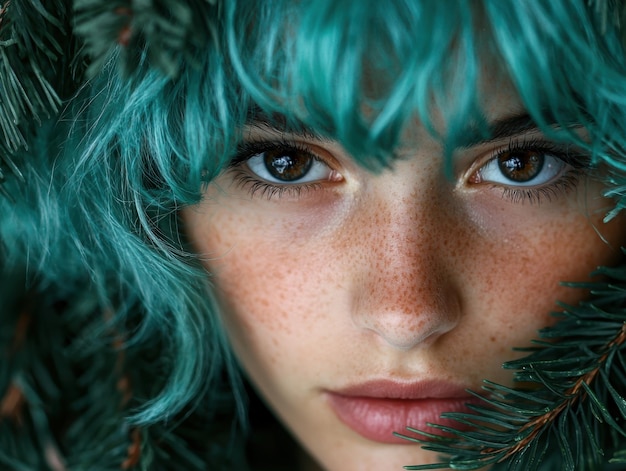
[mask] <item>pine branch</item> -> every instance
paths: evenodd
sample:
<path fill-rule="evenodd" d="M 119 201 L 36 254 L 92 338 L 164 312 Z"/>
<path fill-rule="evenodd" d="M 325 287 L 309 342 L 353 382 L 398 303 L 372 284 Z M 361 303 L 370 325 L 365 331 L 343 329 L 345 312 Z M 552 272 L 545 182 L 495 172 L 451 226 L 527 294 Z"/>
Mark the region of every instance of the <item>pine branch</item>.
<path fill-rule="evenodd" d="M 614 284 L 592 285 L 595 303 L 583 303 L 576 307 L 568 307 L 557 324 L 541 332 L 542 340 L 536 342 L 536 346 L 528 349 L 529 355 L 525 358 L 505 364 L 506 368 L 514 369 L 516 381 L 526 387 L 511 388 L 485 381 L 483 394 L 472 393 L 483 399 L 481 404 L 467 405 L 472 412 L 443 414 L 442 418 L 451 419 L 459 423 L 458 427 L 429 424 L 448 436 L 435 435 L 408 428 L 417 436 L 398 435 L 421 444 L 423 448 L 449 455 L 440 463 L 405 467 L 409 470 L 452 468 L 457 469 L 477 469 L 490 465 L 511 470 L 534 471 L 551 461 L 555 467 L 544 469 L 587 470 L 600 469 L 610 458 L 615 462 L 625 459 L 626 447 L 626 355 L 626 311 L 609 306 L 621 306 L 626 298 L 626 287 L 616 279 Z"/>
<path fill-rule="evenodd" d="M 185 2 L 173 2 L 166 0 L 139 1 L 135 0 L 75 0 L 76 17 L 75 22 L 75 32 L 84 38 L 86 55 L 90 58 L 91 64 L 89 70 L 90 75 L 96 73 L 108 59 L 117 51 L 120 55 L 122 65 L 127 74 L 135 72 L 144 60 L 169 76 L 176 76 L 184 62 L 195 62 L 194 56 L 206 50 L 215 39 L 219 10 L 216 0 L 189 0 Z"/>
<path fill-rule="evenodd" d="M 54 117 L 58 112 L 68 83 L 66 61 L 68 56 L 74 49 L 73 39 L 68 34 L 68 21 L 69 7 L 67 0 L 53 0 L 46 2 L 46 6 L 39 0 L 8 0 L 0 3 L 0 192 L 7 194 L 3 184 L 10 174 L 23 181 L 18 152 L 28 150 L 30 142 L 43 121 Z"/>
<path fill-rule="evenodd" d="M 54 85 L 56 75 L 46 71 L 53 69 L 64 51 L 56 37 L 65 34 L 61 18 L 51 15 L 38 0 L 20 1 L 9 0 L 4 2 L 0 10 L 0 63 L 2 67 L 0 71 L 0 86 L 4 92 L 0 95 L 0 130 L 7 150 L 12 152 L 27 145 L 25 128 L 29 128 L 32 123 L 40 123 L 43 116 L 48 117 L 57 113 L 61 101 Z M 56 2 L 52 7 L 57 14 L 63 14 L 66 6 L 61 2 Z"/>
<path fill-rule="evenodd" d="M 514 454 L 521 452 L 531 444 L 542 432 L 542 428 L 551 426 L 560 414 L 573 407 L 575 402 L 580 401 L 584 401 L 590 391 L 589 386 L 600 372 L 602 367 L 606 362 L 610 353 L 623 345 L 626 340 L 626 324 L 624 324 L 616 337 L 609 342 L 606 347 L 606 351 L 597 359 L 597 363 L 594 368 L 581 376 L 575 381 L 574 385 L 565 391 L 563 399 L 555 408 L 550 410 L 544 414 L 530 421 L 520 428 L 522 435 L 527 429 L 531 431 L 522 440 L 507 451 L 502 460 L 510 459 Z"/>
<path fill-rule="evenodd" d="M 232 452 L 232 437 L 229 433 L 234 416 L 232 396 L 205 398 L 168 421 L 142 426 L 131 426 L 126 418 L 159 390 L 165 380 L 169 359 L 166 346 L 154 338 L 149 345 L 128 344 L 124 325 L 112 326 L 113 313 L 103 312 L 89 286 L 77 286 L 71 299 L 59 298 L 59 287 L 24 294 L 19 288 L 24 282 L 20 276 L 13 276 L 16 286 L 0 286 L 0 296 L 6 309 L 0 310 L 0 317 L 3 327 L 0 331 L 0 469 L 23 471 L 37 469 L 55 471 L 96 469 L 100 471 L 141 470 L 188 471 L 246 469 L 242 453 Z M 127 322 L 133 323 L 138 312 L 136 307 Z"/>

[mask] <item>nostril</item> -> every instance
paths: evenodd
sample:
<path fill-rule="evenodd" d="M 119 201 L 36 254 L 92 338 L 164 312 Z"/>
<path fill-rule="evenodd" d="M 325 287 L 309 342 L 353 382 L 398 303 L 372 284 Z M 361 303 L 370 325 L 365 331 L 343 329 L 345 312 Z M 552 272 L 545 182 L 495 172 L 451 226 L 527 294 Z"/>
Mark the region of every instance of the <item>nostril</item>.
<path fill-rule="evenodd" d="M 396 349 L 405 351 L 417 348 L 423 348 L 430 345 L 441 336 L 450 331 L 457 325 L 458 317 L 448 312 L 411 312 L 383 312 L 360 314 L 358 323 L 360 328 L 370 331 L 386 344 Z"/>

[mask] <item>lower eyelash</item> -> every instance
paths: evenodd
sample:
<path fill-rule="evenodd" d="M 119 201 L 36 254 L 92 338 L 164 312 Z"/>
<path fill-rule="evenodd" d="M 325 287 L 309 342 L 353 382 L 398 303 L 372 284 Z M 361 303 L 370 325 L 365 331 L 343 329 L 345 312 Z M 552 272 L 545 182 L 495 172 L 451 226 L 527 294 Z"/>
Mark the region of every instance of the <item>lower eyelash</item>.
<path fill-rule="evenodd" d="M 541 204 L 545 202 L 550 202 L 554 199 L 564 195 L 573 190 L 577 187 L 583 174 L 580 170 L 574 169 L 562 176 L 552 183 L 546 186 L 536 188 L 528 187 L 503 187 L 496 185 L 492 186 L 501 190 L 503 198 L 517 204 L 523 204 L 527 202 L 530 204 Z"/>
<path fill-rule="evenodd" d="M 282 186 L 263 182 L 236 168 L 231 169 L 235 172 L 234 180 L 239 187 L 246 189 L 251 197 L 259 197 L 267 199 L 286 197 L 291 198 L 298 198 L 302 196 L 304 192 L 317 190 L 321 185 L 315 182 L 299 185 L 286 185 Z"/>

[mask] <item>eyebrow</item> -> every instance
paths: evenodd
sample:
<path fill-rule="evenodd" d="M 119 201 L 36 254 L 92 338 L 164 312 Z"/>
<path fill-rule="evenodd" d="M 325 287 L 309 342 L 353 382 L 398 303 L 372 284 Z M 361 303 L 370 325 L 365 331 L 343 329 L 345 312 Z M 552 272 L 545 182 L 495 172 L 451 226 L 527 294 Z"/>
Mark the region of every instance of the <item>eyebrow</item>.
<path fill-rule="evenodd" d="M 299 137 L 306 139 L 314 140 L 322 142 L 333 142 L 333 139 L 320 133 L 311 127 L 298 120 L 288 120 L 285 115 L 278 113 L 268 113 L 254 104 L 248 111 L 245 124 L 247 126 L 262 129 L 268 129 L 279 134 L 287 133 Z"/>
<path fill-rule="evenodd" d="M 527 111 L 498 118 L 491 122 L 487 122 L 486 127 L 482 129 L 475 125 L 462 132 L 462 136 L 456 143 L 456 148 L 466 148 L 510 138 L 532 131 L 540 131 L 539 126 Z M 326 142 L 333 142 L 333 139 L 320 133 L 311 127 L 299 121 L 290 122 L 285 116 L 279 113 L 267 113 L 257 106 L 253 106 L 248 113 L 245 125 L 262 129 L 267 128 L 277 133 L 288 133 L 298 137 Z M 553 117 L 550 112 L 543 115 L 548 117 L 547 126 L 552 127 L 563 126 L 562 122 Z M 572 120 L 567 126 L 574 126 L 579 125 L 577 121 Z"/>
<path fill-rule="evenodd" d="M 467 148 L 500 140 L 513 137 L 527 132 L 533 130 L 538 130 L 537 124 L 527 112 L 517 114 L 503 117 L 487 123 L 486 132 L 475 126 L 469 128 L 463 135 L 457 147 Z M 551 126 L 556 123 L 550 123 Z"/>
<path fill-rule="evenodd" d="M 467 129 L 459 140 L 456 146 L 458 148 L 469 148 L 477 145 L 489 143 L 517 136 L 531 131 L 536 132 L 541 132 L 543 128 L 551 128 L 555 130 L 562 129 L 569 129 L 582 126 L 580 119 L 578 118 L 563 116 L 560 120 L 555 113 L 544 110 L 541 114 L 545 118 L 544 124 L 541 128 L 528 112 L 523 112 L 498 118 L 491 122 L 487 122 L 486 127 L 481 129 L 477 126 L 472 126 Z"/>

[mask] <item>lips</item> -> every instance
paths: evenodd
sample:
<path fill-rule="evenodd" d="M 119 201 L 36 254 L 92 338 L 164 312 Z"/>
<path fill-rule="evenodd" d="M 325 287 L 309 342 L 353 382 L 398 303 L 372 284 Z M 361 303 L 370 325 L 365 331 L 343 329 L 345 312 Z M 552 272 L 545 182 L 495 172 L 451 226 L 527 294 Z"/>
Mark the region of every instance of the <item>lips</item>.
<path fill-rule="evenodd" d="M 440 434 L 439 430 L 427 427 L 426 423 L 434 423 L 459 426 L 457 422 L 439 418 L 443 412 L 469 412 L 466 404 L 480 401 L 467 393 L 463 387 L 444 382 L 434 382 L 402 383 L 391 381 L 373 381 L 352 386 L 336 391 L 327 391 L 327 398 L 329 404 L 339 419 L 347 426 L 367 439 L 382 443 L 410 444 L 411 442 L 395 437 L 392 432 L 406 433 L 406 426 L 413 428 Z"/>

